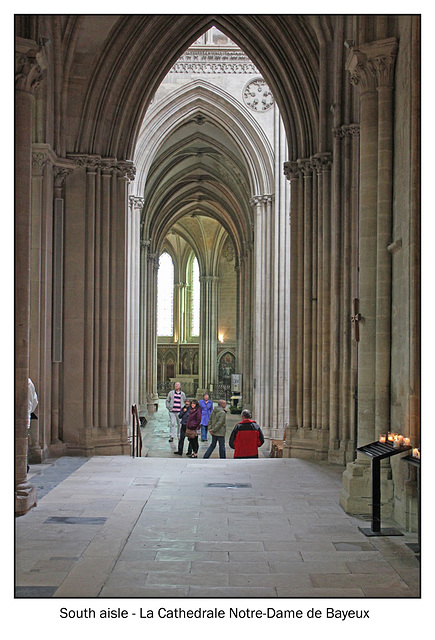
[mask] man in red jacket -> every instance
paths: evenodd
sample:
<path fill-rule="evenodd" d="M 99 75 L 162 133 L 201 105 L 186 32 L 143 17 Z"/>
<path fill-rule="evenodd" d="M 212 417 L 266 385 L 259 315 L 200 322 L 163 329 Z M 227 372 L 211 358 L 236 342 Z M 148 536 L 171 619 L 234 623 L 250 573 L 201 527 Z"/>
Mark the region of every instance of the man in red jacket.
<path fill-rule="evenodd" d="M 229 439 L 229 446 L 235 450 L 234 458 L 258 458 L 258 449 L 264 442 L 264 436 L 259 426 L 255 421 L 251 419 L 251 413 L 247 410 L 242 410 L 242 420 L 234 428 Z"/>

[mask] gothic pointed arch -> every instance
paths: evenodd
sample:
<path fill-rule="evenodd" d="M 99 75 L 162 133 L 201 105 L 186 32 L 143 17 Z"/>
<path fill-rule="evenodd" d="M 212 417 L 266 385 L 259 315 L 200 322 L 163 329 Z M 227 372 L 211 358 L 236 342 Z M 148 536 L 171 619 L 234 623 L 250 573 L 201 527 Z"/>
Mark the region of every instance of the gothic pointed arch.
<path fill-rule="evenodd" d="M 294 158 L 306 157 L 315 152 L 318 138 L 319 102 L 318 97 L 319 75 L 319 42 L 310 20 L 305 16 L 283 15 L 143 15 L 139 16 L 122 16 L 114 24 L 106 40 L 105 54 L 101 56 L 92 71 L 92 79 L 85 97 L 74 144 L 74 150 L 126 159 L 132 158 L 146 111 L 156 90 L 171 67 L 188 46 L 214 24 L 241 47 L 258 68 L 273 92 L 283 118 L 284 125 Z M 119 96 L 116 101 L 107 99 L 109 95 Z M 151 67 L 155 73 L 148 73 Z"/>

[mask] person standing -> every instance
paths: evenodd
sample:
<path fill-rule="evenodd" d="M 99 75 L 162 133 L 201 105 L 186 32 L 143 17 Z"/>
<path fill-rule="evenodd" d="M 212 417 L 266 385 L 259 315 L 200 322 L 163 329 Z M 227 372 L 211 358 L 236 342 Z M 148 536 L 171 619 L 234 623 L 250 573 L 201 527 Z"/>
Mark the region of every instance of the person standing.
<path fill-rule="evenodd" d="M 173 442 L 176 433 L 179 438 L 180 426 L 179 414 L 185 402 L 186 398 L 185 393 L 181 390 L 181 386 L 180 382 L 175 382 L 174 389 L 169 392 L 166 401 L 166 408 L 168 409 L 170 417 L 170 433 L 169 442 Z"/>
<path fill-rule="evenodd" d="M 206 443 L 207 439 L 208 424 L 210 416 L 213 410 L 213 402 L 209 398 L 209 394 L 206 392 L 203 397 L 199 402 L 200 407 L 202 412 L 201 419 L 201 441 Z"/>
<path fill-rule="evenodd" d="M 186 436 L 186 426 L 190 411 L 190 401 L 186 398 L 185 404 L 182 408 L 179 414 L 180 423 L 181 423 L 179 440 L 178 443 L 178 450 L 173 452 L 175 455 L 179 455 L 181 456 L 183 452 L 184 440 Z"/>
<path fill-rule="evenodd" d="M 201 409 L 196 398 L 191 401 L 191 406 L 186 426 L 186 434 L 189 439 L 192 449 L 191 458 L 197 458 L 197 454 L 199 446 L 198 439 L 198 434 L 200 433 L 201 417 Z"/>
<path fill-rule="evenodd" d="M 264 442 L 264 436 L 258 424 L 252 419 L 251 412 L 247 410 L 242 410 L 242 421 L 235 425 L 229 439 L 229 446 L 235 450 L 234 458 L 258 458 L 258 448 L 261 447 Z"/>
<path fill-rule="evenodd" d="M 226 401 L 222 399 L 218 401 L 218 406 L 214 408 L 209 419 L 208 428 L 212 437 L 212 441 L 203 457 L 208 459 L 214 450 L 217 444 L 219 444 L 219 456 L 222 460 L 226 458 L 225 444 L 226 424 Z"/>

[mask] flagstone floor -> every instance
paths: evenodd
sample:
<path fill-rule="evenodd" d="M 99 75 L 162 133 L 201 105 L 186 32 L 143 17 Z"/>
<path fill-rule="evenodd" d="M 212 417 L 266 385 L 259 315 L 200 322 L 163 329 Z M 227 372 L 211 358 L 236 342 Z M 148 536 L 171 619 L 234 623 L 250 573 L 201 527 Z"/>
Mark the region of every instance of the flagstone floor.
<path fill-rule="evenodd" d="M 145 457 L 96 457 L 88 459 L 64 458 L 31 467 L 29 478 L 38 487 L 39 501 L 37 507 L 16 520 L 16 597 L 217 598 L 299 598 L 303 597 L 340 598 L 418 597 L 420 565 L 414 553 L 406 544 L 417 542 L 417 535 L 367 538 L 357 528 L 371 524 L 345 513 L 338 504 L 342 468 L 298 459 L 270 459 L 264 454 L 257 460 L 234 460 L 229 450 L 227 460 L 219 460 L 217 450 L 209 460 L 174 456 L 175 443 L 168 443 L 167 415 L 156 413 L 144 429 Z M 200 453 L 208 446 L 202 442 Z"/>

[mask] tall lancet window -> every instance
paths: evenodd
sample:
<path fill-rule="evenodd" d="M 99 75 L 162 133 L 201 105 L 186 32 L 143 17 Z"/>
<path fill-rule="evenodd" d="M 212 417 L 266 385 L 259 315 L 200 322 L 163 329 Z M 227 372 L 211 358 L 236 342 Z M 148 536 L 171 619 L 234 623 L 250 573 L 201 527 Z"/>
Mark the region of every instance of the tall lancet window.
<path fill-rule="evenodd" d="M 168 253 L 165 252 L 160 255 L 157 282 L 157 336 L 173 336 L 173 303 L 174 281 L 174 269 L 172 259 Z"/>
<path fill-rule="evenodd" d="M 199 266 L 197 258 L 195 257 L 192 264 L 192 303 L 191 326 L 191 333 L 192 337 L 199 336 L 200 332 L 200 291 L 199 270 Z"/>

